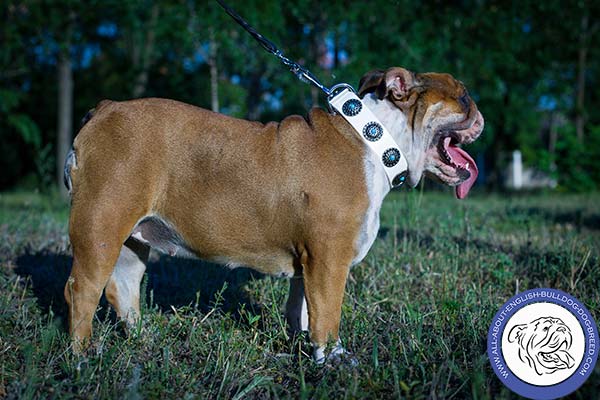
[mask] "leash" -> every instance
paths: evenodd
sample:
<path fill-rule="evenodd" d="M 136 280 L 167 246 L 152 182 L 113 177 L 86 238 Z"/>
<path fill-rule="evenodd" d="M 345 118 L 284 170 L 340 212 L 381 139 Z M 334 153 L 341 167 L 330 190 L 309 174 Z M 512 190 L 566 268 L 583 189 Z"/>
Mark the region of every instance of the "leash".
<path fill-rule="evenodd" d="M 331 94 L 331 90 L 320 83 L 318 79 L 308 70 L 297 63 L 284 56 L 283 52 L 276 47 L 274 43 L 267 39 L 252 27 L 238 14 L 234 10 L 221 0 L 217 0 L 220 6 L 239 24 L 262 45 L 265 50 L 274 55 L 297 76 L 297 78 L 306 83 L 311 83 L 329 96 Z"/>
<path fill-rule="evenodd" d="M 356 92 L 352 86 L 346 83 L 337 84 L 330 88 L 325 86 L 307 69 L 285 56 L 281 50 L 272 42 L 259 33 L 251 26 L 235 11 L 222 0 L 216 0 L 223 9 L 255 39 L 259 42 L 266 51 L 276 56 L 301 81 L 315 86 L 326 94 L 329 106 L 351 124 L 362 140 L 368 147 L 378 155 L 382 163 L 391 188 L 398 187 L 404 183 L 408 174 L 408 165 L 405 157 L 400 148 L 392 136 L 356 94 Z"/>

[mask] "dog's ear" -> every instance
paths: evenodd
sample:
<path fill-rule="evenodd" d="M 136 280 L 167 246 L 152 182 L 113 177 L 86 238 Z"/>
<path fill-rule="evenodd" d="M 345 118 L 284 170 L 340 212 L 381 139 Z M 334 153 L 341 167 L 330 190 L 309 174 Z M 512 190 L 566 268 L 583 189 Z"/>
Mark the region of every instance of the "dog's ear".
<path fill-rule="evenodd" d="M 377 94 L 382 98 L 389 95 L 391 100 L 402 100 L 406 98 L 416 86 L 416 77 L 412 72 L 400 67 L 395 67 L 386 71 L 384 79 L 385 85 L 380 85 L 378 89 L 381 92 Z"/>
<path fill-rule="evenodd" d="M 367 73 L 360 79 L 358 95 L 362 98 L 367 93 L 374 92 L 380 100 L 387 97 L 403 111 L 408 110 L 416 101 L 420 92 L 418 83 L 415 74 L 408 70 L 399 67 L 389 68 L 386 72 L 379 70 L 374 70 Z"/>
<path fill-rule="evenodd" d="M 524 336 L 524 331 L 527 329 L 528 325 L 526 324 L 519 324 L 521 325 L 516 325 L 510 330 L 508 338 L 509 343 L 514 343 L 512 342 L 519 341 L 520 343 L 520 339 Z"/>
<path fill-rule="evenodd" d="M 366 93 L 375 92 L 378 88 L 382 82 L 385 74 L 383 70 L 373 70 L 366 73 L 360 80 L 359 85 L 358 95 L 361 99 Z"/>
<path fill-rule="evenodd" d="M 386 71 L 384 79 L 378 88 L 378 96 L 381 100 L 386 97 L 402 110 L 407 111 L 417 100 L 423 88 L 418 83 L 416 75 L 410 71 L 399 67 L 395 67 Z"/>

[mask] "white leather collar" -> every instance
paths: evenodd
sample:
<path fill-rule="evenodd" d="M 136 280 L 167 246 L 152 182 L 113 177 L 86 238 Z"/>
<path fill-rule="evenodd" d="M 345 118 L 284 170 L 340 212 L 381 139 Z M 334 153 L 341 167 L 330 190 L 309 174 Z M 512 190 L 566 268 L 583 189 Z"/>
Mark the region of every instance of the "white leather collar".
<path fill-rule="evenodd" d="M 399 187 L 406 181 L 408 173 L 408 167 L 407 160 L 400 148 L 392 136 L 374 114 L 356 94 L 350 85 L 344 84 L 340 84 L 331 89 L 331 94 L 328 98 L 329 105 L 347 121 L 351 124 L 361 139 L 377 156 L 383 166 L 391 188 Z"/>

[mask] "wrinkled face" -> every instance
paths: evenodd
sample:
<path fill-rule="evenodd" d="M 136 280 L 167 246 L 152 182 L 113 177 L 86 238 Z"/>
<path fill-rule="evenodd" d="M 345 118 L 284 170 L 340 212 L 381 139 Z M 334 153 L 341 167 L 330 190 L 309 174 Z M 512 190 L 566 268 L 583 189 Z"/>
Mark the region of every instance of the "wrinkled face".
<path fill-rule="evenodd" d="M 561 319 L 549 317 L 541 317 L 527 324 L 523 324 L 514 326 L 509 333 L 509 342 L 519 344 L 519 355 L 522 360 L 526 360 L 530 366 L 534 369 L 538 375 L 549 374 L 561 369 L 565 369 L 573 367 L 575 363 L 574 359 L 569 353 L 572 343 L 572 336 L 569 327 L 565 325 Z"/>
<path fill-rule="evenodd" d="M 368 73 L 361 79 L 359 93 L 361 97 L 368 93 L 374 93 L 379 100 L 391 102 L 406 122 L 406 130 L 399 139 L 409 165 L 410 183 L 414 186 L 418 183 L 424 173 L 456 188 L 456 196 L 461 199 L 465 197 L 477 178 L 478 170 L 472 157 L 459 146 L 470 143 L 479 137 L 484 127 L 484 119 L 463 85 L 449 74 L 431 73 L 415 74 L 402 68 L 392 68 L 385 71 L 373 71 Z"/>

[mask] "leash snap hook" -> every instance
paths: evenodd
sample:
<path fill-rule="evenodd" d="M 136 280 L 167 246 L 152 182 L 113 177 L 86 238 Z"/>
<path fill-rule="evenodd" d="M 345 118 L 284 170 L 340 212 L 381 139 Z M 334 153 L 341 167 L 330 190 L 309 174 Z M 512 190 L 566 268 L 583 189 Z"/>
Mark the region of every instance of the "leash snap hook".
<path fill-rule="evenodd" d="M 329 111 L 334 114 L 339 114 L 337 110 L 332 106 L 332 100 L 339 94 L 346 89 L 355 94 L 357 93 L 354 88 L 350 84 L 346 83 L 339 83 L 328 89 L 327 98 L 327 103 Z"/>

